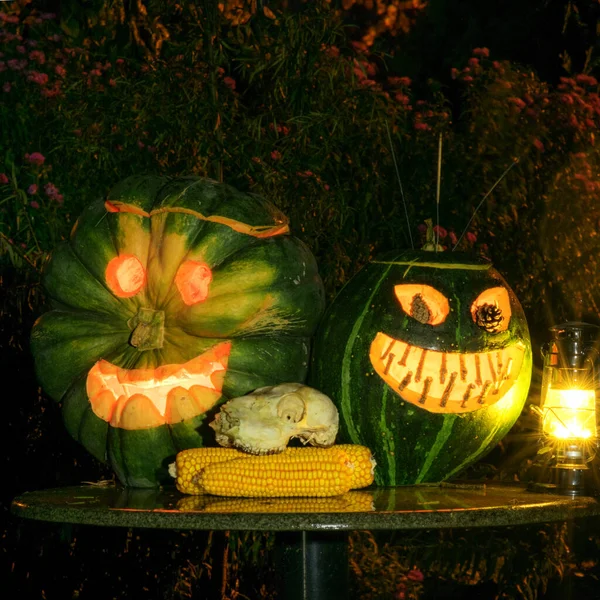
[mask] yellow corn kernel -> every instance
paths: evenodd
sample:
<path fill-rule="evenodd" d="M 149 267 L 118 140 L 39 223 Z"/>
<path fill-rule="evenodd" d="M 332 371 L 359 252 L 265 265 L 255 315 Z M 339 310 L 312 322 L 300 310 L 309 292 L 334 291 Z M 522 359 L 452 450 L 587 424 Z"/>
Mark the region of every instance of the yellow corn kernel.
<path fill-rule="evenodd" d="M 205 502 L 202 512 L 219 513 L 294 513 L 369 512 L 373 511 L 373 497 L 371 493 L 351 491 L 338 496 L 323 497 L 275 498 L 241 498 L 213 499 L 209 496 L 204 496 Z"/>
<path fill-rule="evenodd" d="M 349 491 L 352 483 L 352 470 L 347 453 L 334 447 L 328 448 L 303 448 L 291 452 L 287 451 L 277 454 L 238 459 L 209 465 L 199 474 L 197 483 L 206 493 L 223 496 L 264 497 L 335 496 Z"/>
<path fill-rule="evenodd" d="M 170 471 L 171 475 L 175 478 L 177 488 L 180 492 L 188 494 L 202 494 L 203 490 L 196 482 L 197 475 L 208 465 L 218 462 L 244 458 L 250 456 L 243 452 L 233 448 L 211 447 L 186 449 L 177 454 L 175 462 L 175 469 Z"/>

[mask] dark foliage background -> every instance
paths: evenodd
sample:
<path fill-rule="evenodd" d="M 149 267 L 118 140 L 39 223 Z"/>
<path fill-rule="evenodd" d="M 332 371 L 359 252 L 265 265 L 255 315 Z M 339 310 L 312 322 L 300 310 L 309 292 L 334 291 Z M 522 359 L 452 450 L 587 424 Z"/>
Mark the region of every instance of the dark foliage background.
<path fill-rule="evenodd" d="M 489 257 L 515 290 L 527 314 L 537 358 L 549 325 L 571 319 L 600 323 L 598 232 L 600 221 L 597 136 L 600 114 L 598 90 L 598 3 L 592 0 L 476 1 L 360 0 L 296 2 L 135 0 L 22 0 L 0 4 L 0 344 L 4 382 L 3 461 L 6 484 L 2 489 L 2 570 L 24 598 L 147 598 L 270 597 L 274 594 L 269 537 L 86 529 L 23 523 L 9 516 L 11 498 L 24 491 L 111 478 L 111 473 L 86 454 L 64 431 L 59 410 L 36 385 L 27 340 L 33 322 L 45 308 L 39 275 L 48 253 L 69 231 L 81 208 L 130 173 L 202 174 L 269 197 L 290 216 L 294 233 L 306 241 L 318 260 L 329 298 L 373 255 L 385 249 L 422 243 L 424 219 L 435 218 L 438 138 L 444 139 L 439 232 L 443 245 L 462 249 Z M 440 597 L 592 597 L 597 574 L 597 527 L 592 521 L 566 530 L 561 524 L 517 532 L 423 534 L 405 543 L 356 533 L 353 548 L 354 595 L 365 598 Z M 510 481 L 526 478 L 536 450 L 532 421 L 525 413 L 509 437 L 467 477 Z M 477 205 L 515 159 L 516 163 L 468 225 Z M 394 156 L 406 199 L 407 225 Z M 537 362 L 532 397 L 540 382 Z"/>

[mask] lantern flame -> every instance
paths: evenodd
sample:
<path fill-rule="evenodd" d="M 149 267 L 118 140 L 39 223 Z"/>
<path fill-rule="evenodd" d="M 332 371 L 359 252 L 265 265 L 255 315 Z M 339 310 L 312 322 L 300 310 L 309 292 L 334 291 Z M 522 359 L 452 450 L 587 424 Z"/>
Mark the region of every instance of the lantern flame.
<path fill-rule="evenodd" d="M 572 439 L 588 440 L 597 436 L 596 421 L 596 406 L 595 391 L 591 389 L 558 389 L 548 388 L 546 394 L 542 408 L 543 416 L 543 432 L 547 435 L 561 440 Z"/>

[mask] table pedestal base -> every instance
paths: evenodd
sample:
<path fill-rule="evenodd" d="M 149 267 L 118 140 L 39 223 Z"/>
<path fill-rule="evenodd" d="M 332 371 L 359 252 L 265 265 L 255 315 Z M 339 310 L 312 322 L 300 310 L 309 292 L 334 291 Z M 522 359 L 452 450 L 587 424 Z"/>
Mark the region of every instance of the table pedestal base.
<path fill-rule="evenodd" d="M 348 598 L 349 590 L 348 545 L 348 531 L 297 531 L 295 532 L 281 532 L 276 534 L 275 562 L 281 584 L 281 596 L 287 600 L 330 600 L 334 598 L 341 600 Z"/>

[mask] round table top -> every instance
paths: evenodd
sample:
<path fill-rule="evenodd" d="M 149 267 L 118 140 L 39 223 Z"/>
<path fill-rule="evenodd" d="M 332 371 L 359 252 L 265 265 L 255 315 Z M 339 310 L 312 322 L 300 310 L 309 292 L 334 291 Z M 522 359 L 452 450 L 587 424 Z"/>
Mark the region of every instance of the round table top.
<path fill-rule="evenodd" d="M 450 484 L 381 488 L 369 488 L 330 498 L 227 498 L 207 495 L 189 496 L 181 494 L 175 489 L 139 489 L 108 485 L 92 484 L 27 492 L 12 502 L 12 513 L 23 518 L 54 522 L 90 525 L 172 529 L 277 531 L 386 530 L 479 527 L 522 525 L 600 515 L 600 503 L 594 497 L 573 497 L 531 492 L 522 486 L 495 484 L 479 484 L 463 485 Z"/>

